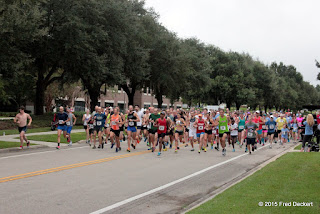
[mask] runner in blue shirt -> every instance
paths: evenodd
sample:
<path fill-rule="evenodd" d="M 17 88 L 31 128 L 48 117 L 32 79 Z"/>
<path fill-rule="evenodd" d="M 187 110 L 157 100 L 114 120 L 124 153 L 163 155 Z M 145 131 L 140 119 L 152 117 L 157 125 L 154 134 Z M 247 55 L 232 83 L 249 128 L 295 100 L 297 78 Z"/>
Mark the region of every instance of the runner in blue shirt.
<path fill-rule="evenodd" d="M 270 143 L 269 147 L 271 150 L 272 146 L 273 140 L 275 132 L 276 124 L 275 119 L 274 121 L 274 117 L 272 114 L 270 117 L 270 120 L 266 122 L 266 124 L 264 125 L 266 125 L 268 129 L 268 134 L 267 132 L 269 143 Z"/>

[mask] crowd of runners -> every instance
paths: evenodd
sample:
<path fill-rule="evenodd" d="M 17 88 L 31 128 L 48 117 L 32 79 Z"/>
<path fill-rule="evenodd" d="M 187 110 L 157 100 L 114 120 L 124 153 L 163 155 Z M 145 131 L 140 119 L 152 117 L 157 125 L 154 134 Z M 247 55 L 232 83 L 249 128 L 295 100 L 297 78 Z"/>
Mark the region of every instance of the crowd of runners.
<path fill-rule="evenodd" d="M 174 152 L 178 152 L 180 145 L 191 148 L 190 151 L 207 152 L 209 148 L 221 151 L 224 157 L 229 146 L 233 153 L 237 149 L 242 149 L 250 154 L 257 149 L 257 144 L 265 145 L 272 149 L 273 145 L 278 144 L 281 148 L 291 141 L 295 143 L 302 140 L 302 146 L 301 151 L 305 151 L 306 142 L 308 145 L 308 152 L 313 144 L 314 128 L 315 124 L 320 124 L 320 114 L 317 115 L 316 121 L 311 113 L 304 117 L 301 113 L 284 112 L 236 111 L 232 111 L 221 109 L 209 112 L 206 108 L 202 110 L 193 108 L 189 110 L 179 109 L 175 110 L 172 108 L 164 110 L 152 107 L 145 109 L 141 109 L 137 104 L 134 108 L 131 104 L 126 112 L 122 113 L 118 107 L 109 107 L 104 109 L 101 107 L 96 106 L 92 113 L 88 109 L 82 118 L 84 128 L 86 132 L 86 143 L 90 145 L 93 149 L 103 149 L 110 142 L 111 148 L 117 152 L 121 151 L 121 143 L 126 141 L 126 151 L 131 153 L 131 150 L 141 146 L 153 152 L 158 148 L 158 156 L 160 156 L 162 151 L 167 151 L 167 149 L 174 149 Z M 60 149 L 61 135 L 66 137 L 70 147 L 72 144 L 72 138 L 71 131 L 77 120 L 71 108 L 65 109 L 61 106 L 56 116 L 58 123 L 57 149 Z M 27 121 L 29 118 L 29 126 L 32 121 L 31 117 L 21 108 L 15 119 L 19 126 L 21 144 L 25 141 L 30 145 L 24 133 L 27 131 Z"/>

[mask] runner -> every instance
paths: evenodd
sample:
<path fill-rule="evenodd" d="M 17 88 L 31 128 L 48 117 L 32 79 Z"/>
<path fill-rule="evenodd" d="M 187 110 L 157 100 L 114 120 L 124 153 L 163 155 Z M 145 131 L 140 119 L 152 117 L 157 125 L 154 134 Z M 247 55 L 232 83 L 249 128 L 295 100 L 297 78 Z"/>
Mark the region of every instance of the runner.
<path fill-rule="evenodd" d="M 69 121 L 66 122 L 67 128 L 67 142 L 69 142 L 68 146 L 72 146 L 71 133 L 72 129 L 76 122 L 76 118 L 74 114 L 72 113 L 70 108 L 68 108 L 67 111 L 68 116 L 69 120 Z"/>
<path fill-rule="evenodd" d="M 296 118 L 293 118 L 292 121 L 292 126 L 291 124 L 292 128 L 292 132 L 293 142 L 296 143 L 298 138 L 298 123 Z"/>
<path fill-rule="evenodd" d="M 252 149 L 252 153 L 255 149 L 255 144 L 257 132 L 258 127 L 259 128 L 257 124 L 253 122 L 252 117 L 253 116 L 249 116 L 248 118 L 248 122 L 245 126 L 245 128 L 247 131 L 247 149 L 248 150 L 250 155 Z M 251 144 L 251 148 L 250 150 L 250 146 Z"/>
<path fill-rule="evenodd" d="M 166 119 L 165 118 L 165 113 L 164 111 L 160 113 L 160 118 L 156 119 L 155 124 L 154 126 L 159 128 L 157 130 L 159 141 L 159 149 L 158 156 L 162 155 L 161 154 L 162 147 L 166 148 L 165 147 L 165 145 L 163 143 L 163 139 L 165 138 L 167 131 L 167 127 L 171 126 L 170 125 L 170 122 Z"/>
<path fill-rule="evenodd" d="M 208 119 L 205 119 L 205 128 L 204 143 L 204 147 L 207 147 L 208 143 L 209 141 L 211 145 L 212 144 L 213 134 L 212 136 L 213 131 L 212 131 L 214 123 L 214 122 L 209 113 L 207 113 L 206 118 Z"/>
<path fill-rule="evenodd" d="M 195 112 L 193 111 L 189 114 L 191 114 L 189 118 L 188 119 L 188 120 L 189 134 L 190 143 L 192 148 L 191 151 L 194 151 L 194 143 L 196 142 L 197 138 L 197 128 L 195 126 L 196 119 L 195 116 Z"/>
<path fill-rule="evenodd" d="M 231 138 L 233 150 L 231 151 L 235 152 L 235 148 L 234 146 L 237 141 L 238 131 L 238 125 L 233 118 L 232 120 L 231 118 L 231 123 L 230 127 L 231 133 Z"/>
<path fill-rule="evenodd" d="M 230 120 L 229 116 L 224 115 L 224 110 L 222 109 L 221 108 L 220 113 L 219 117 L 216 120 L 216 126 L 219 126 L 219 135 L 220 141 L 222 148 L 222 155 L 225 156 L 226 154 L 226 146 L 225 141 L 227 137 L 227 133 L 229 132 L 228 124 L 230 121 Z"/>
<path fill-rule="evenodd" d="M 281 136 L 282 140 L 283 148 L 285 148 L 285 143 L 289 142 L 288 141 L 289 135 L 289 130 L 286 125 L 287 124 L 283 124 L 283 128 L 281 130 Z"/>
<path fill-rule="evenodd" d="M 25 135 L 27 131 L 27 127 L 31 125 L 32 121 L 32 120 L 31 116 L 23 111 L 25 110 L 24 106 L 21 106 L 19 110 L 19 112 L 15 117 L 13 122 L 18 124 L 18 129 L 20 136 L 20 145 L 19 149 L 23 149 L 23 142 L 25 141 L 27 144 L 27 148 L 29 148 L 30 144 L 30 143 Z M 28 121 L 29 119 L 29 123 L 27 123 Z"/>
<path fill-rule="evenodd" d="M 134 143 L 140 142 L 142 138 L 142 126 L 144 114 L 144 109 L 140 109 L 139 105 L 135 105 L 135 112 L 137 113 L 139 120 L 137 123 L 137 129 L 136 138 L 136 142 Z"/>
<path fill-rule="evenodd" d="M 139 116 L 137 114 L 134 110 L 132 105 L 130 105 L 129 108 L 129 110 L 127 118 L 127 125 L 128 123 L 127 134 L 128 138 L 127 141 L 128 145 L 127 152 L 130 152 L 130 144 L 134 149 L 136 148 L 136 144 L 140 142 L 139 141 L 136 137 L 136 131 L 137 133 L 136 125 L 137 127 L 137 122 L 140 122 Z M 131 142 L 132 140 L 132 144 Z"/>
<path fill-rule="evenodd" d="M 281 131 L 283 127 L 283 125 L 286 125 L 287 124 L 286 117 L 285 119 L 283 114 L 281 114 L 279 119 L 278 117 L 276 121 L 277 125 L 277 130 L 280 142 L 281 146 L 282 145 L 282 141 L 281 136 L 282 138 L 281 134 Z"/>
<path fill-rule="evenodd" d="M 150 114 L 148 122 L 150 127 L 149 132 L 149 142 L 151 149 L 153 153 L 155 150 L 157 139 L 157 127 L 154 126 L 155 121 L 160 117 L 155 110 L 157 110 L 153 107 L 150 107 Z M 149 151 L 150 149 L 150 148 L 148 149 Z"/>
<path fill-rule="evenodd" d="M 91 116 L 88 122 L 88 127 L 90 139 L 88 143 L 89 143 L 89 146 L 91 146 L 92 141 L 93 143 L 94 128 L 94 120 L 92 116 Z"/>
<path fill-rule="evenodd" d="M 313 144 L 312 139 L 313 133 L 314 119 L 312 115 L 313 114 L 309 114 L 308 113 L 307 120 L 302 123 L 305 125 L 305 134 L 303 139 L 302 146 L 300 152 L 304 152 L 305 148 L 305 143 L 308 142 L 308 150 L 306 151 L 310 152 Z"/>
<path fill-rule="evenodd" d="M 87 144 L 90 143 L 89 137 L 90 138 L 88 123 L 90 121 L 91 117 L 90 111 L 88 108 L 86 111 L 86 114 L 84 114 L 82 119 L 83 123 L 83 126 L 86 132 L 86 142 Z"/>
<path fill-rule="evenodd" d="M 106 119 L 104 127 L 104 131 L 105 139 L 104 143 L 107 144 L 110 134 L 110 123 L 111 113 L 109 107 L 107 107 L 104 112 L 105 116 L 106 114 Z"/>
<path fill-rule="evenodd" d="M 244 139 L 245 139 L 245 134 L 246 134 L 244 130 L 245 128 L 245 121 L 246 123 L 244 113 L 241 112 L 240 114 L 238 126 L 238 139 L 240 143 L 240 148 L 242 148 Z"/>
<path fill-rule="evenodd" d="M 273 140 L 275 132 L 276 125 L 276 121 L 275 123 L 274 118 L 272 114 L 270 117 L 270 120 L 266 122 L 265 126 L 266 125 L 268 129 L 267 136 L 268 134 L 269 147 L 271 150 L 272 146 Z"/>
<path fill-rule="evenodd" d="M 98 107 L 97 112 L 93 117 L 95 126 L 94 129 L 94 144 L 93 149 L 96 149 L 96 137 L 98 133 L 99 144 L 98 148 L 104 149 L 104 143 L 102 141 L 102 130 L 104 126 L 104 123 L 106 119 L 106 115 L 103 114 L 102 111 L 101 107 Z"/>
<path fill-rule="evenodd" d="M 298 129 L 298 139 L 301 140 L 303 140 L 301 138 L 301 134 L 303 130 L 302 125 L 304 118 L 301 113 L 296 115 L 299 117 L 297 117 Z"/>
<path fill-rule="evenodd" d="M 59 122 L 58 123 L 58 129 L 57 136 L 58 134 L 57 141 L 57 145 L 56 149 L 60 149 L 60 142 L 61 135 L 62 131 L 63 133 L 64 138 L 67 138 L 67 128 L 66 123 L 71 119 L 67 116 L 69 115 L 65 112 L 64 113 L 64 109 L 61 105 L 59 108 L 59 112 L 57 113 L 57 117 Z"/>
<path fill-rule="evenodd" d="M 169 122 L 170 126 L 169 124 L 167 131 L 166 136 L 167 147 L 169 143 L 168 143 L 170 139 L 170 149 L 172 148 L 172 144 L 173 144 L 175 138 L 174 135 L 173 131 L 174 129 L 174 124 L 173 120 L 174 116 L 173 117 L 173 112 L 169 111 L 169 112 L 166 117 L 166 118 Z"/>
<path fill-rule="evenodd" d="M 142 125 L 142 127 L 144 138 L 144 142 L 148 144 L 146 145 L 149 146 L 149 128 L 151 127 L 148 127 L 148 123 L 149 117 L 150 116 L 149 109 L 146 109 L 144 113 Z"/>
<path fill-rule="evenodd" d="M 178 112 L 177 117 L 175 121 L 175 152 L 179 152 L 177 151 L 181 148 L 179 148 L 179 140 L 181 144 L 182 141 L 182 139 L 184 132 L 184 128 L 186 124 L 185 125 L 185 120 L 181 117 L 181 113 L 179 113 Z"/>
<path fill-rule="evenodd" d="M 185 147 L 188 147 L 189 137 L 189 123 L 188 125 L 189 117 L 189 113 L 187 112 L 183 112 L 183 117 L 185 121 L 185 125 L 184 129 L 185 129 L 184 133 L 183 140 L 185 144 Z"/>
<path fill-rule="evenodd" d="M 199 149 L 198 153 L 200 154 L 201 151 L 203 147 L 205 142 L 204 143 L 205 127 L 205 120 L 201 117 L 203 116 L 202 114 L 198 114 L 198 118 L 195 123 L 195 127 L 197 128 L 196 134 L 197 132 L 197 138 L 199 145 Z M 206 152 L 206 148 L 204 148 L 204 152 Z"/>
<path fill-rule="evenodd" d="M 260 115 L 260 111 L 256 111 L 255 116 L 252 121 L 257 124 L 258 128 L 257 135 L 256 134 L 257 140 L 255 145 L 255 149 L 257 149 L 257 148 L 256 144 L 259 143 L 261 144 L 262 130 L 262 125 L 264 124 L 262 120 Z"/>
<path fill-rule="evenodd" d="M 119 113 L 119 109 L 117 106 L 115 109 L 114 107 L 114 112 L 111 116 L 110 120 L 111 120 L 110 138 L 111 142 L 111 149 L 112 149 L 115 143 L 114 142 L 114 138 L 116 142 L 116 152 L 120 151 L 120 138 L 119 140 L 120 134 L 120 125 L 122 125 L 123 124 L 122 119 Z"/>
<path fill-rule="evenodd" d="M 261 142 L 262 140 L 262 146 L 264 146 L 267 141 L 268 137 L 267 139 L 268 127 L 266 125 L 267 120 L 266 116 L 267 116 L 264 112 L 261 121 L 262 119 L 262 137 Z"/>

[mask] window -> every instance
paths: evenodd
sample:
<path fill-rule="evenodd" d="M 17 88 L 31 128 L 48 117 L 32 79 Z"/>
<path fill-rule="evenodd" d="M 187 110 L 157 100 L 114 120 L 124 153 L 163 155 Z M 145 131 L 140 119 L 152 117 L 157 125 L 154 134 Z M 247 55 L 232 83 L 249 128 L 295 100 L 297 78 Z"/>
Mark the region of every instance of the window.
<path fill-rule="evenodd" d="M 105 107 L 113 107 L 114 105 L 114 103 L 109 102 L 105 102 Z"/>
<path fill-rule="evenodd" d="M 146 109 L 150 107 L 150 105 L 149 104 L 145 104 L 144 107 Z"/>
<path fill-rule="evenodd" d="M 124 110 L 124 103 L 118 103 L 118 106 L 121 112 L 125 111 Z"/>
<path fill-rule="evenodd" d="M 77 111 L 81 111 L 84 112 L 85 110 L 85 102 L 83 101 L 75 101 L 75 103 L 73 104 L 75 104 L 74 108 L 76 108 L 73 110 Z"/>

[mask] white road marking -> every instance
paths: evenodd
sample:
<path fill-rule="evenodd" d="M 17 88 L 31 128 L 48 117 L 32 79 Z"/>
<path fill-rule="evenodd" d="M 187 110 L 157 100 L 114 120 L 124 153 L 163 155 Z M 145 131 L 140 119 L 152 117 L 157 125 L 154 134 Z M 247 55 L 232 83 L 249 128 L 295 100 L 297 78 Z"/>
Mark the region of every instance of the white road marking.
<path fill-rule="evenodd" d="M 28 156 L 40 154 L 55 152 L 57 152 L 56 148 L 53 147 L 54 150 L 51 151 L 37 152 L 25 154 L 15 155 L 3 157 L 0 157 L 0 160 L 3 159 L 15 158 L 16 157 Z M 61 151 L 71 150 L 76 149 L 88 148 L 88 146 L 84 146 L 82 147 L 78 147 L 65 149 L 61 149 Z"/>
<path fill-rule="evenodd" d="M 106 212 L 118 207 L 122 206 L 133 201 L 149 195 L 162 190 L 169 187 L 186 180 L 199 175 L 203 173 L 208 171 L 225 164 L 231 162 L 244 156 L 249 154 L 250 153 L 247 153 L 237 156 L 225 161 L 209 167 L 179 179 L 164 185 L 148 191 L 143 193 L 124 200 L 114 204 L 101 209 L 90 213 L 91 214 L 98 214 Z M 261 147 L 256 150 L 259 150 L 267 147 Z"/>

